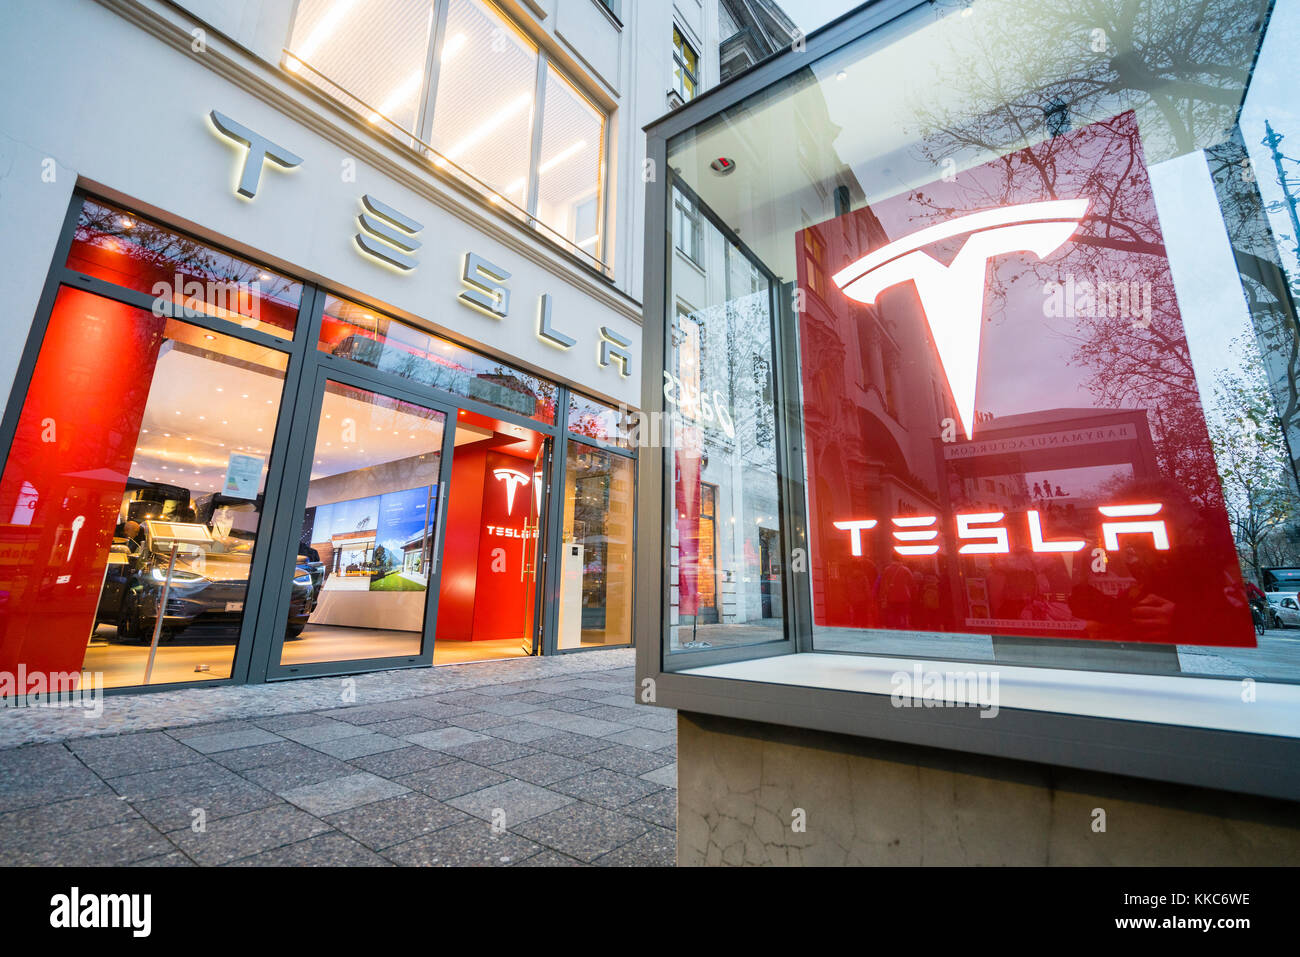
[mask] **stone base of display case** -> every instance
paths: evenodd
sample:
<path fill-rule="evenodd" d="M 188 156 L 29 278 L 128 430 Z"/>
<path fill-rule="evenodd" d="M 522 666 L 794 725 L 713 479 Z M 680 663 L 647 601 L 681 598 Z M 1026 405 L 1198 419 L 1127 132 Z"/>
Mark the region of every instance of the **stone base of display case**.
<path fill-rule="evenodd" d="M 678 864 L 696 865 L 1282 865 L 1300 860 L 1300 816 L 1295 803 L 1226 792 L 691 713 L 678 713 Z"/>

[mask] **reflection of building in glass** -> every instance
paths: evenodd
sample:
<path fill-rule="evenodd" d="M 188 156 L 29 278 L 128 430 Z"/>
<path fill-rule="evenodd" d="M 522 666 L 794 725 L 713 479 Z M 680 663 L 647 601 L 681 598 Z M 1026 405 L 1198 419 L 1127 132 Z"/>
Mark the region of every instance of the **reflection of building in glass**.
<path fill-rule="evenodd" d="M 786 612 L 783 582 L 790 543 L 783 541 L 774 374 L 778 333 L 790 294 L 693 193 L 684 187 L 674 191 L 674 248 L 671 382 L 665 384 L 669 412 L 676 410 L 678 425 L 673 437 L 676 520 L 673 526 L 671 622 L 682 647 L 703 647 L 783 638 Z M 748 169 L 770 170 L 773 177 L 800 168 L 807 183 L 814 171 L 838 182 L 831 192 L 812 185 L 783 197 L 781 213 L 809 224 L 829 218 L 863 195 L 852 172 L 837 161 L 833 143 L 838 133 L 809 73 L 806 101 L 772 111 L 773 136 L 746 145 L 752 151 L 732 157 Z"/>

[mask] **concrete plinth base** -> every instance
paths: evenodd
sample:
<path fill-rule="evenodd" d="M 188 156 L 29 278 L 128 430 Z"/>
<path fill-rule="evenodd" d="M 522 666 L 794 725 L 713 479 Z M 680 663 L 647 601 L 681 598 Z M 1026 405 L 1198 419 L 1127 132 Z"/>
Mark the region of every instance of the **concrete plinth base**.
<path fill-rule="evenodd" d="M 694 714 L 678 713 L 678 864 L 688 865 L 1276 865 L 1300 863 L 1300 804 L 1109 775 Z"/>

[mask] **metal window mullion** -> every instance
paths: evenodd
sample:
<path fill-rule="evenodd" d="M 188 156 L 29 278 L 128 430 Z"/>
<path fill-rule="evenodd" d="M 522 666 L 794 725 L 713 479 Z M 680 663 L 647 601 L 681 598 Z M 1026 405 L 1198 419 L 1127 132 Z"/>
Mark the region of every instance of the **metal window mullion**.
<path fill-rule="evenodd" d="M 537 55 L 537 66 L 535 84 L 535 98 L 531 136 L 529 163 L 527 174 L 527 190 L 524 204 L 531 221 L 537 219 L 537 208 L 539 189 L 539 173 L 546 79 L 548 66 L 548 59 L 545 53 L 539 49 Z"/>
<path fill-rule="evenodd" d="M 318 286 L 305 284 L 298 319 L 304 333 L 295 339 L 293 352 L 281 390 L 281 401 L 266 488 L 266 503 L 274 502 L 274 509 L 265 508 L 259 517 L 259 539 L 265 534 L 263 545 L 264 560 L 259 569 L 250 569 L 243 640 L 248 646 L 242 678 L 249 683 L 265 682 L 277 670 L 290 598 L 285 588 L 287 570 L 291 579 L 302 515 L 295 507 L 298 488 L 309 477 L 313 450 L 306 437 L 315 435 L 311 412 L 320 358 L 314 345 L 319 337 L 327 294 Z M 248 598 L 255 587 L 259 590 L 256 605 L 249 609 Z M 254 617 L 250 627 L 248 620 L 250 611 Z"/>
<path fill-rule="evenodd" d="M 425 86 L 421 108 L 416 131 L 417 136 L 426 143 L 433 143 L 433 125 L 442 49 L 445 38 L 450 0 L 431 0 L 434 5 L 434 22 L 431 40 L 426 60 Z"/>

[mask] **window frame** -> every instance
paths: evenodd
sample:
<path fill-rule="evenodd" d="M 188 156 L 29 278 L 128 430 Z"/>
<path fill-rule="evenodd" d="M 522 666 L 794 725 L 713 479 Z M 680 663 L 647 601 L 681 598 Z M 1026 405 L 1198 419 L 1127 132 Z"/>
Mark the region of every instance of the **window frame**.
<path fill-rule="evenodd" d="M 807 573 L 785 576 L 797 589 L 789 596 L 789 642 L 668 655 L 668 584 L 665 568 L 670 531 L 672 489 L 664 470 L 672 449 L 658 446 L 646 448 L 638 461 L 637 619 L 643 631 L 636 652 L 637 687 L 654 687 L 653 705 L 691 712 L 970 753 L 1300 801 L 1300 737 L 1090 714 L 1002 707 L 996 721 L 983 721 L 975 708 L 896 708 L 889 695 L 817 683 L 778 683 L 761 676 L 758 658 L 773 661 L 814 652 L 804 608 L 793 607 L 811 594 Z M 804 51 L 780 53 L 726 84 L 717 86 L 647 127 L 647 158 L 659 168 L 669 169 L 668 143 L 673 139 L 807 69 L 807 65 L 929 6 L 924 0 L 873 0 L 809 36 Z M 673 176 L 646 183 L 647 241 L 644 252 L 644 276 L 660 278 L 645 285 L 644 314 L 656 329 L 643 344 L 643 414 L 664 416 L 667 407 L 658 383 L 671 355 L 671 266 L 675 249 L 671 229 Z M 798 378 L 790 378 L 794 322 L 787 322 L 790 286 L 773 287 L 783 348 L 776 352 L 778 449 L 800 461 L 799 439 L 780 426 L 798 413 Z M 908 670 L 923 659 L 897 657 L 898 668 Z M 789 527 L 791 540 L 799 541 L 800 527 Z M 1041 669 L 1046 680 L 1058 669 Z M 783 484 L 803 479 L 786 475 Z"/>
<path fill-rule="evenodd" d="M 673 216 L 674 248 L 685 256 L 697 266 L 701 265 L 701 256 L 702 244 L 700 240 L 701 222 L 699 209 L 682 190 L 673 189 Z M 678 242 L 679 235 L 676 229 L 679 219 L 689 220 L 691 232 L 691 249 L 685 249 Z"/>
<path fill-rule="evenodd" d="M 701 94 L 699 71 L 700 55 L 686 35 L 686 31 L 674 20 L 673 27 L 673 61 L 679 73 L 675 72 L 672 88 L 686 102 L 691 102 Z M 689 95 L 678 83 L 678 79 L 683 76 L 689 79 L 694 90 Z M 690 53 L 696 65 L 693 70 L 686 64 L 686 52 Z"/>
<path fill-rule="evenodd" d="M 610 113 L 588 94 L 586 87 L 572 76 L 494 0 L 476 0 L 509 31 L 534 52 L 537 59 L 529 137 L 529 154 L 523 205 L 517 205 L 469 171 L 443 156 L 430 143 L 437 100 L 443 46 L 451 0 L 429 0 L 433 5 L 433 20 L 426 57 L 416 122 L 413 129 L 403 129 L 394 121 L 380 113 L 383 122 L 356 124 L 401 142 L 404 147 L 429 159 L 429 169 L 434 175 L 459 180 L 467 177 L 490 206 L 499 210 L 513 209 L 526 226 L 592 266 L 607 280 L 613 277 L 608 230 L 609 223 Z M 538 217 L 538 185 L 547 69 L 551 69 L 600 116 L 601 132 L 596 208 L 598 241 L 590 252 Z M 336 81 L 295 55 L 288 46 L 282 49 L 281 71 L 310 92 L 322 97 L 355 120 L 364 115 L 349 104 L 355 103 L 379 113 Z M 287 66 L 292 61 L 321 81 L 314 84 Z M 300 0 L 289 19 L 287 43 L 291 42 L 300 6 Z M 332 96 L 320 87 L 321 83 L 344 96 Z M 431 161 L 436 156 L 442 165 Z"/>

